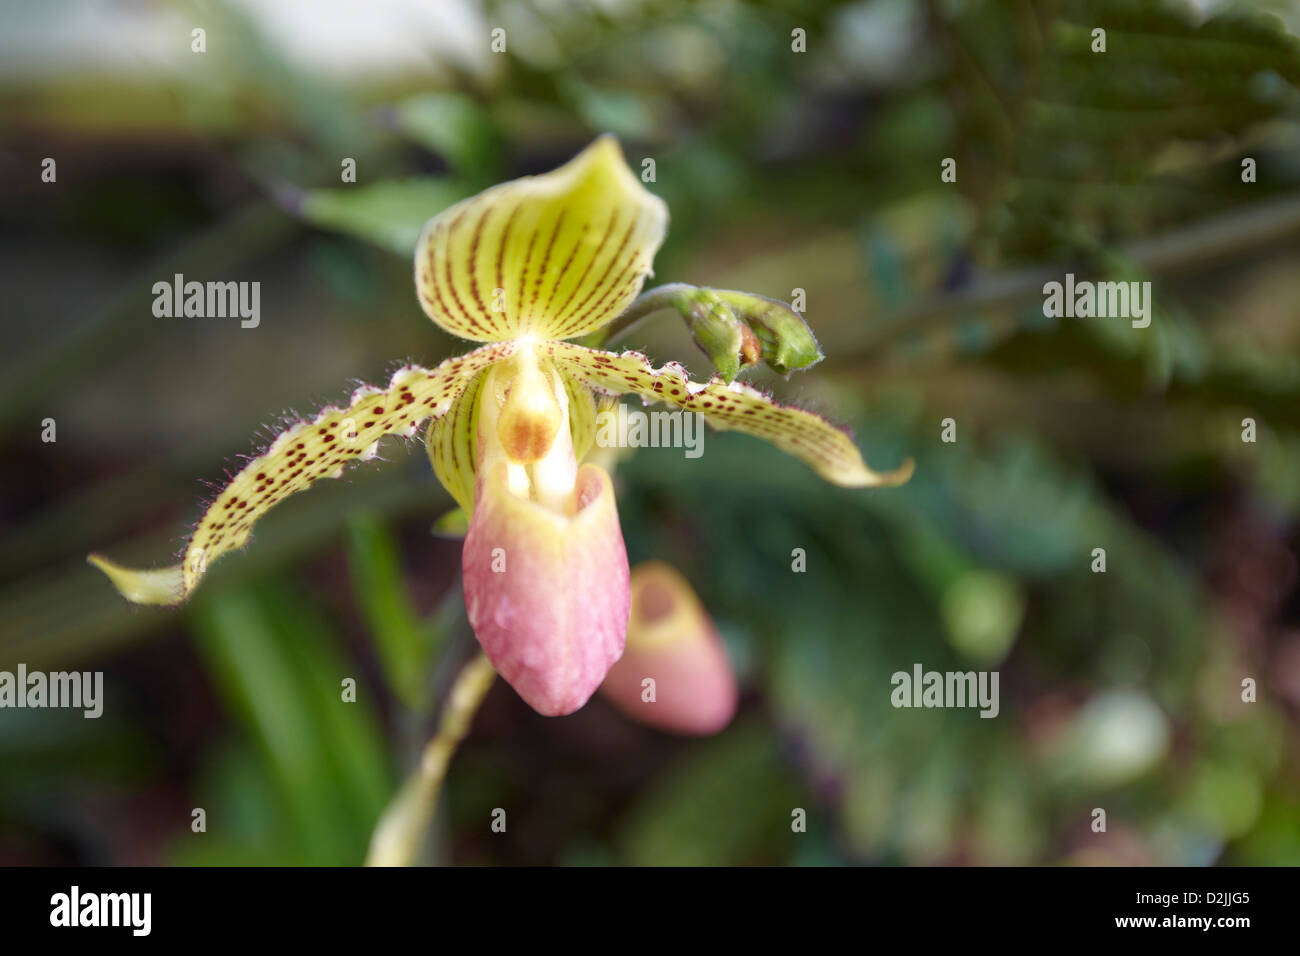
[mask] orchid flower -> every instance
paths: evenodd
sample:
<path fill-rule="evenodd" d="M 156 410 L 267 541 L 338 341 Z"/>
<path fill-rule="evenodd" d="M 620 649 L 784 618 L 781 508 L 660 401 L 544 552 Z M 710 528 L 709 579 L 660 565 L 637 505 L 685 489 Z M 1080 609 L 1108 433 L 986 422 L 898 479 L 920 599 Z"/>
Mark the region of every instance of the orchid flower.
<path fill-rule="evenodd" d="M 601 695 L 627 716 L 647 725 L 678 734 L 704 736 L 718 733 L 733 719 L 738 703 L 738 688 L 732 664 L 718 631 L 691 586 L 679 572 L 663 562 L 651 561 L 638 564 L 631 572 L 631 613 L 624 655 L 610 671 L 600 689 Z"/>
<path fill-rule="evenodd" d="M 667 229 L 668 209 L 628 168 L 616 140 L 606 135 L 555 171 L 494 186 L 441 212 L 426 224 L 415 252 L 417 298 L 430 319 L 455 336 L 484 344 L 431 370 L 409 364 L 397 370 L 386 388 L 360 387 L 346 408 L 325 407 L 315 418 L 292 425 L 245 465 L 207 507 L 184 548 L 179 565 L 153 570 L 130 570 L 95 554 L 90 557 L 127 599 L 142 604 L 177 604 L 187 598 L 215 559 L 246 544 L 255 521 L 275 505 L 323 477 L 339 477 L 350 462 L 372 459 L 383 435 L 414 437 L 427 420 L 426 448 L 438 478 L 470 518 L 463 550 L 463 588 L 470 624 L 492 665 L 530 706 L 544 715 L 567 715 L 585 704 L 623 652 L 629 619 L 629 569 L 610 476 L 595 463 L 578 464 L 594 442 L 596 398 L 631 393 L 702 414 L 713 426 L 756 434 L 799 458 L 832 484 L 861 487 L 905 481 L 911 465 L 885 475 L 868 469 L 849 435 L 806 410 L 778 405 L 764 394 L 725 375 L 697 384 L 674 362 L 657 369 L 639 352 L 615 353 L 564 341 L 600 331 L 626 312 L 637 298 Z M 768 326 L 757 320 L 752 331 L 729 324 L 728 295 L 700 295 L 691 304 L 702 333 L 730 328 L 746 364 L 781 350 Z"/>

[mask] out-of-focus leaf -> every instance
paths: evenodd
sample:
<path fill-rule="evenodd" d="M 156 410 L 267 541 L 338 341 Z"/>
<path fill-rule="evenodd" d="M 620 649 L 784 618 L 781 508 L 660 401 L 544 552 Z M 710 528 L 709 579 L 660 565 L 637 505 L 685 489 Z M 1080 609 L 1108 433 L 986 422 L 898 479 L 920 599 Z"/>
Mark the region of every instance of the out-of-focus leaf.
<path fill-rule="evenodd" d="M 287 806 L 306 859 L 314 863 L 358 863 L 363 857 L 369 830 L 391 792 L 392 778 L 379 728 L 364 684 L 358 679 L 355 702 L 343 701 L 342 680 L 359 677 L 356 667 L 344 663 L 335 639 L 312 606 L 291 600 L 273 587 L 258 586 L 199 601 L 191 610 L 197 644 L 216 681 L 219 693 L 255 738 Z"/>
<path fill-rule="evenodd" d="M 431 528 L 431 533 L 436 536 L 457 539 L 464 538 L 468 531 L 469 519 L 463 508 L 457 507 L 442 514 L 434 523 Z"/>
<path fill-rule="evenodd" d="M 355 597 L 377 649 L 387 680 L 397 696 L 411 709 L 418 708 L 425 698 L 429 672 L 439 642 L 435 627 L 421 622 L 409 596 L 403 575 L 397 541 L 385 524 L 370 514 L 360 513 L 349 519 L 348 526 L 349 563 Z"/>
<path fill-rule="evenodd" d="M 493 183 L 499 178 L 501 151 L 500 136 L 481 105 L 463 94 L 448 92 L 418 94 L 396 104 L 395 116 L 398 129 L 447 160 L 450 166 L 466 179 L 476 183 Z"/>
<path fill-rule="evenodd" d="M 324 745 L 314 721 L 313 709 L 306 698 L 308 693 L 258 600 L 251 591 L 242 591 L 211 601 L 196 603 L 193 612 L 198 646 L 227 705 L 235 710 L 247 729 L 253 733 L 288 805 L 298 844 L 310 848 L 310 858 L 314 863 L 341 859 L 346 852 L 345 838 L 347 823 L 334 799 L 318 799 L 326 783 Z"/>
<path fill-rule="evenodd" d="M 1300 855 L 1300 803 L 1293 793 L 1275 792 L 1266 802 L 1254 828 L 1233 848 L 1225 862 L 1232 865 L 1293 866 Z"/>
<path fill-rule="evenodd" d="M 421 230 L 427 220 L 469 194 L 471 190 L 459 182 L 432 178 L 412 178 L 361 185 L 281 193 L 281 204 L 306 221 L 321 227 L 349 234 L 405 257 L 413 255 Z"/>
<path fill-rule="evenodd" d="M 996 664 L 1005 656 L 1016 636 L 1024 615 L 1025 598 L 1016 578 L 998 572 L 975 571 L 960 575 L 945 591 L 941 599 L 941 611 L 950 641 L 957 650 L 972 660 Z"/>
<path fill-rule="evenodd" d="M 1174 174 L 1158 166 L 1169 148 L 1246 136 L 1253 127 L 1283 114 L 1296 100 L 1300 76 L 1300 42 L 1286 32 L 1281 21 L 1264 13 L 1236 7 L 1201 19 L 1182 3 L 1132 3 L 1127 0 L 1072 0 L 1030 12 L 1018 5 L 987 4 L 946 8 L 936 23 L 957 51 L 946 84 L 971 99 L 950 149 L 959 162 L 958 187 L 972 196 L 985 211 L 985 231 L 1003 257 L 1022 258 L 1046 248 L 1082 250 L 1102 240 L 1124 236 L 1225 205 L 1230 195 L 1218 157 L 1207 150 L 1201 163 Z M 1093 29 L 1104 26 L 1106 51 L 1095 53 Z"/>
<path fill-rule="evenodd" d="M 1254 826 L 1259 817 L 1263 799 L 1261 780 L 1251 767 L 1240 761 L 1233 760 L 1225 763 L 1206 761 L 1194 771 L 1183 801 L 1185 812 L 1200 826 L 1219 839 L 1229 839 L 1243 835 Z"/>
<path fill-rule="evenodd" d="M 812 809 L 781 758 L 770 732 L 758 724 L 741 724 L 715 738 L 702 742 L 685 756 L 681 764 L 657 778 L 620 825 L 618 843 L 625 860 L 635 865 L 714 865 L 786 862 L 804 835 L 792 831 L 792 812 L 797 808 Z M 785 847 L 783 858 L 771 859 L 773 848 Z"/>
<path fill-rule="evenodd" d="M 300 865 L 312 862 L 311 852 L 294 839 L 294 828 L 289 816 L 291 809 L 275 782 L 268 766 L 256 749 L 240 741 L 212 754 L 201 771 L 195 792 L 196 805 L 205 811 L 205 829 L 197 833 L 190 828 L 171 842 L 170 851 L 175 864 L 194 866 L 266 865 L 271 866 Z"/>
<path fill-rule="evenodd" d="M 571 72 L 561 77 L 559 87 L 564 96 L 571 101 L 576 111 L 593 131 L 612 131 L 619 136 L 634 140 L 643 140 L 652 134 L 655 126 L 653 113 L 647 103 L 647 98 L 642 93 L 603 89 L 587 83 Z"/>

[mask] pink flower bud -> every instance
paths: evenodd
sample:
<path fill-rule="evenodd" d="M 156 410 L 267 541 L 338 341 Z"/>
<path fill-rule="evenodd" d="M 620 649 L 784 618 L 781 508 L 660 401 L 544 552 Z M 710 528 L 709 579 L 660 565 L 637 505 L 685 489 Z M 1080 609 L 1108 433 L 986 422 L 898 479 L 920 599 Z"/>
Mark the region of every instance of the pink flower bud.
<path fill-rule="evenodd" d="M 606 699 L 633 719 L 660 729 L 686 735 L 710 735 L 723 729 L 735 714 L 738 697 L 736 679 L 723 642 L 689 583 L 672 567 L 659 561 L 639 564 L 630 574 L 631 612 L 625 653 L 600 688 Z"/>

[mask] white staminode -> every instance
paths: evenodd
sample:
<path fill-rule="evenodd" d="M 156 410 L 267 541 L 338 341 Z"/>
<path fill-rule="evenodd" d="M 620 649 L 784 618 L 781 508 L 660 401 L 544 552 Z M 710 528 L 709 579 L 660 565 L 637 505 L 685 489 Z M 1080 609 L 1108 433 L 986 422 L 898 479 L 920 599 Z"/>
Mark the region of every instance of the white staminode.
<path fill-rule="evenodd" d="M 570 433 L 568 392 L 558 374 L 552 369 L 547 369 L 553 396 L 560 412 L 560 422 L 551 447 L 543 457 L 529 464 L 511 460 L 502 443 L 497 430 L 502 408 L 492 382 L 485 388 L 479 414 L 479 435 L 482 440 L 483 457 L 478 466 L 480 470 L 494 467 L 499 460 L 507 463 L 507 487 L 516 497 L 533 500 L 553 511 L 567 515 L 573 508 L 572 500 L 578 467 Z"/>
<path fill-rule="evenodd" d="M 570 506 L 578 468 L 572 442 L 569 421 L 569 400 L 567 391 L 557 373 L 551 371 L 553 389 L 562 413 L 561 423 L 552 446 L 546 455 L 531 466 L 534 496 L 539 502 L 554 511 L 566 512 Z"/>

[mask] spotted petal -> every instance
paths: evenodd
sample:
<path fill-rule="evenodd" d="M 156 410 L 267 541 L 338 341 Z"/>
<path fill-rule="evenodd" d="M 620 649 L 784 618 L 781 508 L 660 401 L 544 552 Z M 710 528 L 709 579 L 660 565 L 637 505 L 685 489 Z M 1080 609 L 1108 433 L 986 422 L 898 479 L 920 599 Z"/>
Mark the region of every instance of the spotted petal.
<path fill-rule="evenodd" d="M 177 604 L 186 598 L 215 558 L 244 546 L 255 522 L 273 506 L 324 477 L 340 477 L 347 463 L 374 458 L 380 438 L 391 434 L 414 436 L 424 419 L 442 417 L 458 405 L 463 392 L 485 367 L 514 353 L 516 345 L 501 342 L 446 361 L 433 370 L 408 365 L 396 371 L 386 389 L 365 386 L 353 393 L 349 408 L 326 407 L 312 420 L 299 422 L 280 434 L 265 451 L 247 463 L 208 507 L 187 545 L 181 565 L 150 571 L 138 571 L 123 567 L 95 554 L 90 561 L 105 572 L 126 599 L 143 604 Z"/>
<path fill-rule="evenodd" d="M 699 412 L 716 428 L 737 430 L 765 439 L 787 453 L 799 458 L 830 483 L 848 487 L 895 485 L 908 481 L 914 467 L 910 459 L 894 471 L 881 473 L 868 469 L 850 435 L 815 414 L 803 409 L 779 405 L 763 393 L 739 381 L 727 383 L 717 379 L 706 384 L 691 382 L 682 366 L 672 362 L 656 370 L 642 353 L 628 352 L 617 354 L 559 342 L 538 346 L 553 358 L 559 368 L 595 389 L 612 394 L 635 393 L 649 400 L 660 400 L 692 412 Z"/>
<path fill-rule="evenodd" d="M 638 294 L 666 231 L 668 215 L 664 202 L 646 190 L 626 164 L 616 139 L 604 135 L 568 163 L 553 172 L 500 184 L 447 209 L 426 224 L 415 253 L 415 278 L 419 301 L 427 314 L 444 330 L 474 341 L 503 341 L 526 336 L 542 339 L 565 339 L 595 331 L 620 314 Z"/>

